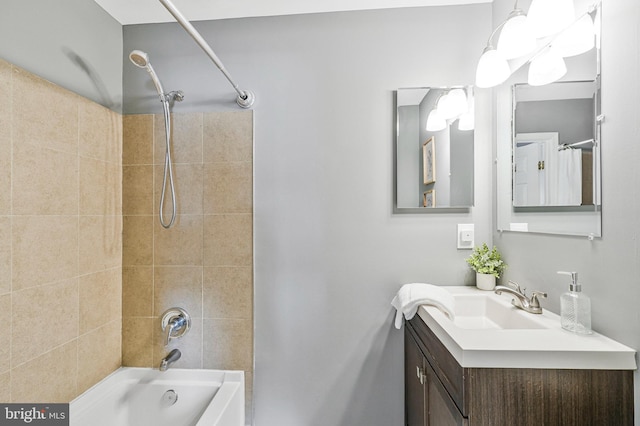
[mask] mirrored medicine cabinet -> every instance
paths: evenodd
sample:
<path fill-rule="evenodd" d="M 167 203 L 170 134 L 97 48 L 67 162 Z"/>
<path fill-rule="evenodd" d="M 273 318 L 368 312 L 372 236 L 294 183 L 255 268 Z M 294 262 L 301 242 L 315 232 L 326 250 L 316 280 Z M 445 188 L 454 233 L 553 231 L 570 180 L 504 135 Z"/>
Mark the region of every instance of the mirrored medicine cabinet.
<path fill-rule="evenodd" d="M 430 87 L 398 89 L 396 93 L 397 108 L 396 113 L 396 128 L 394 176 L 394 213 L 423 213 L 468 210 L 474 203 L 474 120 L 473 87 Z M 447 112 L 449 104 L 456 96 L 459 107 L 451 106 L 452 110 Z"/>
<path fill-rule="evenodd" d="M 520 69 L 504 84 L 494 89 L 496 94 L 497 181 L 497 223 L 499 231 L 529 232 L 584 236 L 591 238 L 601 236 L 601 175 L 600 170 L 601 126 L 604 115 L 601 110 L 600 58 L 601 52 L 598 33 L 594 49 L 577 56 L 565 58 L 567 73 L 560 81 L 542 86 L 527 85 L 527 66 Z M 592 14 L 599 29 L 600 5 Z"/>

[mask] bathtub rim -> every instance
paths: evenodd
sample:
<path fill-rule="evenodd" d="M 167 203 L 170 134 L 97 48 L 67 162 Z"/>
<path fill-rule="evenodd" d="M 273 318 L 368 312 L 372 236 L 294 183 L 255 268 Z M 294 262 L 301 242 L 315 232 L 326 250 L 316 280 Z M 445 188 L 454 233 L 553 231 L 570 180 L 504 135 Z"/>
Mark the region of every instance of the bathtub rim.
<path fill-rule="evenodd" d="M 223 416 L 224 411 L 216 412 L 216 410 L 225 410 L 229 407 L 234 397 L 241 398 L 240 402 L 242 414 L 242 424 L 244 424 L 245 397 L 244 393 L 245 385 L 245 375 L 243 370 L 223 370 L 176 368 L 161 372 L 156 368 L 134 367 L 121 366 L 69 402 L 71 416 L 73 412 L 82 415 L 98 403 L 100 394 L 106 396 L 116 391 L 117 386 L 123 381 L 132 380 L 161 380 L 186 382 L 191 381 L 207 383 L 213 382 L 219 384 L 219 388 L 213 399 L 204 410 L 195 425 L 200 425 L 202 420 L 207 420 L 212 425 L 211 421 Z M 105 389 L 98 389 L 101 385 Z M 215 398 L 220 394 L 220 398 Z"/>

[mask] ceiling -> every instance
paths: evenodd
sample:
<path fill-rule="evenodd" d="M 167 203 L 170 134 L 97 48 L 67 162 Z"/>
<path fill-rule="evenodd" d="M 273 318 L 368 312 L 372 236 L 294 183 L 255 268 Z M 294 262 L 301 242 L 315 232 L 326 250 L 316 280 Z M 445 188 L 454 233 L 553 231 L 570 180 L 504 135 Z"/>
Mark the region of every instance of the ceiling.
<path fill-rule="evenodd" d="M 445 6 L 465 4 L 489 3 L 493 0 L 173 0 L 174 5 L 188 19 L 192 21 L 248 17 L 286 15 L 329 12 L 427 6 Z M 174 22 L 173 18 L 164 8 L 158 0 L 95 0 L 101 7 L 123 25 L 166 22 Z"/>

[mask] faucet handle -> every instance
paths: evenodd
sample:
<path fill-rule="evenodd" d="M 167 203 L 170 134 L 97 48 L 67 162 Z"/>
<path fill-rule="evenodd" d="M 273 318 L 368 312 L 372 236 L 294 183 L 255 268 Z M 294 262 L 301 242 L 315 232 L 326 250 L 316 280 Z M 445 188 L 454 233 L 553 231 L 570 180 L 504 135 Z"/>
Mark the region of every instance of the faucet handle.
<path fill-rule="evenodd" d="M 191 319 L 188 313 L 182 308 L 177 307 L 175 308 L 171 308 L 164 313 L 161 322 L 162 329 L 165 333 L 165 346 L 169 345 L 170 340 L 180 338 L 188 332 L 191 326 Z"/>
<path fill-rule="evenodd" d="M 508 283 L 508 287 L 512 287 L 511 288 L 519 293 L 524 294 L 524 290 L 526 290 L 526 288 L 524 289 L 521 288 L 519 284 L 513 281 L 509 280 Z"/>
<path fill-rule="evenodd" d="M 540 304 L 538 298 L 539 297 L 545 298 L 547 297 L 547 293 L 546 292 L 534 291 L 532 294 L 530 301 L 530 304 L 532 308 L 540 308 Z"/>

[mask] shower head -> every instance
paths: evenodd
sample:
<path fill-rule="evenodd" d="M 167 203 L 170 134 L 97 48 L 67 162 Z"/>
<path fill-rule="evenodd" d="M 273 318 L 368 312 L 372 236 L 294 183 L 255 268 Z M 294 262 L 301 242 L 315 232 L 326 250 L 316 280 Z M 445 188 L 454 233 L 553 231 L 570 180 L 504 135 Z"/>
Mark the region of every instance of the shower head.
<path fill-rule="evenodd" d="M 148 54 L 142 51 L 138 50 L 134 50 L 130 53 L 129 57 L 133 64 L 141 68 L 146 68 L 149 63 L 149 61 Z"/>
<path fill-rule="evenodd" d="M 156 74 L 149 60 L 148 54 L 142 51 L 138 50 L 134 50 L 130 53 L 129 57 L 132 63 L 138 67 L 148 70 L 147 71 L 150 75 L 159 95 L 162 102 L 168 101 L 165 94 L 162 86 L 159 79 Z"/>

